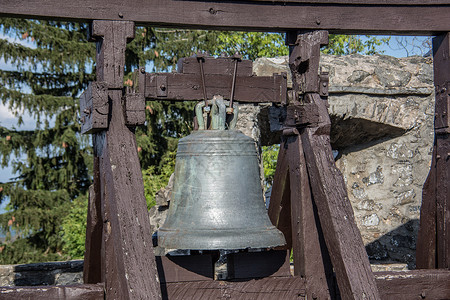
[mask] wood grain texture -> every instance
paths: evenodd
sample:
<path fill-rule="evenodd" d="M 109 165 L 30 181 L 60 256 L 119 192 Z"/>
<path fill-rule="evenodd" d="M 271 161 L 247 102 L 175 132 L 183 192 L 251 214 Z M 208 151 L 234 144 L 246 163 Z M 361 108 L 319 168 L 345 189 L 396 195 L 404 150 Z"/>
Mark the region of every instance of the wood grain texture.
<path fill-rule="evenodd" d="M 205 57 L 203 62 L 203 66 L 204 74 L 211 75 L 233 75 L 234 71 L 234 60 L 228 57 L 224 58 Z M 195 57 L 189 57 L 183 58 L 179 60 L 177 66 L 177 70 L 179 73 L 190 74 L 200 74 L 200 68 L 198 58 L 194 56 Z M 253 67 L 253 62 L 250 60 L 240 60 L 238 63 L 237 76 L 252 76 L 253 72 L 252 65 Z"/>
<path fill-rule="evenodd" d="M 381 299 L 392 300 L 436 299 L 450 299 L 450 270 L 413 270 L 409 271 L 383 272 L 374 272 Z"/>
<path fill-rule="evenodd" d="M 329 299 L 330 295 L 334 295 L 333 269 L 327 247 L 326 247 L 318 216 L 317 209 L 313 203 L 307 169 L 301 139 L 299 135 L 294 135 L 285 137 L 288 150 L 289 171 L 291 202 L 291 216 L 292 238 L 294 266 L 294 275 L 306 278 L 307 282 L 307 297 L 312 299 L 314 295 L 320 299 Z"/>
<path fill-rule="evenodd" d="M 90 82 L 86 90 L 81 94 L 79 99 L 80 103 L 81 132 L 81 133 L 85 134 L 92 133 L 104 130 L 108 127 L 108 118 L 109 108 L 107 92 L 107 88 L 106 84 L 99 82 Z"/>
<path fill-rule="evenodd" d="M 90 186 L 89 191 L 89 195 L 88 210 L 86 231 L 84 263 L 83 268 L 83 279 L 85 284 L 94 284 L 102 282 L 102 266 L 104 263 L 102 259 L 103 221 L 101 202 L 101 195 L 100 186 L 95 184 Z M 99 158 L 94 156 L 94 164 L 93 168 L 94 178 L 94 182 L 100 182 L 99 163 Z"/>
<path fill-rule="evenodd" d="M 76 1 L 60 0 L 3 0 L 0 9 L 0 16 L 11 16 L 33 18 L 49 18 L 66 20 L 87 21 L 98 19 L 109 20 L 122 20 L 133 21 L 139 24 L 210 29 L 279 31 L 298 30 L 314 30 L 325 29 L 333 33 L 380 33 L 387 34 L 398 33 L 416 35 L 429 35 L 437 33 L 450 31 L 450 5 L 441 1 L 437 3 L 428 1 L 416 1 L 399 0 L 387 1 L 377 0 L 380 4 L 368 4 L 359 2 L 351 3 L 333 2 L 321 0 L 307 2 L 265 1 L 203 1 L 151 0 L 129 0 L 125 2 L 121 0 L 80 0 Z M 403 1 L 400 6 L 398 1 Z"/>
<path fill-rule="evenodd" d="M 133 35 L 131 31 L 134 27 L 131 22 L 109 21 L 95 21 L 93 25 L 95 34 L 99 37 L 97 57 L 97 79 L 104 81 L 109 85 L 108 95 L 110 102 L 110 122 L 108 130 L 102 133 L 97 133 L 94 140 L 94 148 L 99 160 L 99 166 L 100 180 L 95 181 L 94 185 L 99 185 L 102 200 L 103 236 L 102 252 L 104 264 L 102 266 L 102 278 L 105 282 L 106 299 L 161 299 L 161 294 L 153 251 L 149 219 L 144 193 L 143 182 L 134 134 L 125 124 L 125 120 L 122 102 L 123 70 L 125 58 L 124 53 L 127 40 Z"/>
<path fill-rule="evenodd" d="M 427 178 L 423 186 L 421 211 L 420 212 L 420 224 L 417 241 L 416 250 L 416 267 L 419 269 L 434 269 L 437 267 L 436 262 L 436 237 L 437 239 L 436 230 L 436 145 L 434 145 L 433 150 L 431 163 L 431 168 Z"/>
<path fill-rule="evenodd" d="M 183 300 L 233 299 L 246 300 L 256 300 L 293 299 L 306 300 L 306 285 L 305 280 L 299 277 L 269 277 L 267 278 L 257 279 L 234 282 L 226 281 L 193 282 L 181 283 L 173 283 L 167 284 L 162 288 L 167 290 L 167 299 L 174 300 L 178 299 Z"/>
<path fill-rule="evenodd" d="M 0 287 L 0 299 L 5 300 L 29 299 L 40 300 L 58 299 L 73 300 L 104 300 L 104 286 L 101 284 L 82 284 L 84 285 L 62 286 L 45 286 L 23 287 Z"/>
<path fill-rule="evenodd" d="M 378 292 L 365 248 L 354 218 L 353 211 L 348 197 L 345 183 L 342 175 L 335 164 L 330 143 L 330 136 L 319 128 L 306 128 L 302 133 L 302 139 L 314 201 L 317 207 L 319 217 L 326 243 L 336 275 L 340 293 L 343 299 L 381 299 Z M 323 118 L 329 118 L 324 102 L 316 93 L 311 98 L 318 107 Z"/>
<path fill-rule="evenodd" d="M 238 282 L 220 281 L 189 282 L 164 284 L 164 289 L 167 293 L 165 299 L 175 300 L 222 299 L 259 299 L 265 299 L 269 300 L 278 299 L 306 299 L 307 285 L 306 280 L 299 277 L 279 277 L 277 278 L 267 278 Z M 376 284 L 380 292 L 380 298 L 384 300 L 446 299 L 450 299 L 450 271 L 444 270 L 415 270 L 411 271 L 387 272 L 375 272 Z"/>
<path fill-rule="evenodd" d="M 166 73 L 146 74 L 145 89 L 145 96 L 147 100 L 193 101 L 198 101 L 203 99 L 202 84 L 200 72 L 195 74 L 173 73 Z M 286 102 L 287 94 L 286 84 L 287 80 L 286 76 L 275 74 L 272 76 L 237 76 L 234 94 L 234 100 L 244 103 L 255 103 L 270 102 L 277 103 Z M 230 99 L 232 82 L 232 75 L 210 74 L 205 74 L 205 85 L 208 99 L 210 99 L 215 95 L 221 95 L 226 99 Z M 159 83 L 161 77 L 165 78 L 165 83 L 163 88 Z M 164 95 L 159 95 L 161 88 L 165 91 Z"/>
<path fill-rule="evenodd" d="M 435 107 L 435 135 L 431 169 L 423 189 L 423 193 L 419 234 L 417 244 L 417 268 L 450 268 L 450 149 L 450 127 L 448 113 L 449 115 L 450 101 L 449 91 L 450 83 L 450 34 L 447 33 L 433 38 L 433 56 L 435 92 L 436 96 Z"/>
<path fill-rule="evenodd" d="M 287 148 L 284 142 L 282 142 L 279 150 L 274 178 L 272 186 L 272 191 L 268 211 L 269 217 L 273 225 L 282 232 L 286 240 L 286 249 L 291 250 L 292 246 L 292 235 L 291 218 L 290 197 L 289 164 L 287 157 Z"/>
<path fill-rule="evenodd" d="M 290 3 L 288 2 L 301 3 L 332 4 L 351 4 L 372 5 L 441 5 L 450 4 L 450 1 L 446 0 L 424 0 L 420 1 L 408 0 L 249 0 L 252 1 L 264 1 L 283 2 Z"/>
<path fill-rule="evenodd" d="M 436 163 L 436 220 L 437 240 L 436 244 L 437 248 L 437 259 L 436 257 L 437 268 L 450 269 L 450 138 L 450 134 L 436 134 L 436 141 L 437 148 Z"/>

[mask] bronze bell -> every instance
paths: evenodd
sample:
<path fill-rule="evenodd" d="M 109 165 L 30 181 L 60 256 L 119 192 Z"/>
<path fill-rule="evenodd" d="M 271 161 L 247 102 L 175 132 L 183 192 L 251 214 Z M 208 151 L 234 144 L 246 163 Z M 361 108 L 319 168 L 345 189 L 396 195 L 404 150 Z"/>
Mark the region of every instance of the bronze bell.
<path fill-rule="evenodd" d="M 158 244 L 162 247 L 168 249 L 214 250 L 221 249 L 270 248 L 286 244 L 283 234 L 273 226 L 268 217 L 264 203 L 256 149 L 253 139 L 234 129 L 236 122 L 238 110 L 237 105 L 233 105 L 233 110 L 226 108 L 226 102 L 220 97 L 214 97 L 211 108 L 205 112 L 205 102 L 200 102 L 196 107 L 196 114 L 199 126 L 199 130 L 181 139 L 178 144 L 176 159 L 174 183 L 171 202 L 165 223 L 158 231 Z M 207 122 L 203 120 L 205 114 L 210 114 L 211 130 L 205 130 Z M 233 113 L 233 118 L 230 122 L 226 122 L 226 110 Z"/>

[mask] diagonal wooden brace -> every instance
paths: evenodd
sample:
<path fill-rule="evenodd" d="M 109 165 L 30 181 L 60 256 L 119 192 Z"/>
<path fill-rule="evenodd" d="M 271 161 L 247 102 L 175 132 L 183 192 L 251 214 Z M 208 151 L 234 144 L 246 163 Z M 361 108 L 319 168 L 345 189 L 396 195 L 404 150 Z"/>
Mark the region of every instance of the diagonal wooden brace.
<path fill-rule="evenodd" d="M 318 220 L 316 220 L 317 231 L 322 233 L 331 262 L 336 273 L 337 282 L 342 299 L 380 299 L 375 281 L 359 230 L 356 225 L 351 205 L 349 201 L 345 184 L 341 173 L 336 167 L 330 144 L 330 120 L 327 109 L 327 105 L 320 93 L 318 70 L 319 70 L 320 46 L 327 43 L 327 32 L 321 31 L 315 31 L 298 34 L 295 43 L 291 44 L 289 63 L 293 76 L 293 84 L 296 95 L 294 102 L 288 105 L 314 105 L 318 114 L 316 123 L 305 126 L 299 119 L 294 129 L 291 124 L 285 124 L 292 130 L 284 130 L 284 134 L 298 134 L 295 142 L 287 146 L 296 148 L 287 158 L 289 162 L 297 162 L 289 165 L 293 170 L 289 172 L 289 176 L 295 176 L 300 179 L 303 184 L 309 183 L 312 195 L 308 195 L 307 190 L 299 191 L 296 197 L 298 201 L 305 203 L 305 198 L 312 197 L 314 205 L 317 209 Z M 302 219 L 309 217 L 297 210 L 292 217 Z M 312 243 L 298 235 L 292 234 L 294 238 L 300 239 L 299 244 Z M 301 183 L 290 180 L 290 190 L 295 192 L 295 185 Z M 304 254 L 305 265 L 309 255 L 314 255 L 311 251 Z M 306 172 L 302 166 L 304 160 L 306 164 Z M 327 270 L 327 262 L 323 259 L 323 264 Z M 308 180 L 302 179 L 308 175 Z"/>

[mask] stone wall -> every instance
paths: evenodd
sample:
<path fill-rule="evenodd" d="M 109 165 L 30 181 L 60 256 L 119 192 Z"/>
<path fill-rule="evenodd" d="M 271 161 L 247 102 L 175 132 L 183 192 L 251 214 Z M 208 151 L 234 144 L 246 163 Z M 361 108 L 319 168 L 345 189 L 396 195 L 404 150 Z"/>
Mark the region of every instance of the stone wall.
<path fill-rule="evenodd" d="M 415 57 L 399 59 L 382 55 L 366 56 L 357 55 L 347 56 L 330 56 L 324 55 L 321 59 L 321 69 L 330 73 L 330 84 L 329 111 L 332 121 L 331 141 L 333 149 L 337 150 L 336 164 L 343 174 L 354 211 L 357 224 L 360 230 L 369 255 L 373 263 L 399 262 L 407 264 L 410 269 L 415 267 L 415 249 L 419 220 L 422 186 L 429 171 L 433 138 L 434 93 L 431 58 Z M 268 75 L 278 72 L 288 72 L 287 57 L 274 59 L 260 59 L 255 62 L 254 70 L 257 75 Z M 261 119 L 266 118 L 263 108 L 259 113 Z M 266 135 L 266 128 L 261 128 L 261 134 Z M 273 143 L 278 141 L 263 139 L 267 143 Z"/>
<path fill-rule="evenodd" d="M 0 286 L 17 286 L 58 285 L 64 285 L 83 284 L 83 260 L 73 260 L 75 261 L 36 263 L 32 264 L 10 265 L 0 265 Z"/>

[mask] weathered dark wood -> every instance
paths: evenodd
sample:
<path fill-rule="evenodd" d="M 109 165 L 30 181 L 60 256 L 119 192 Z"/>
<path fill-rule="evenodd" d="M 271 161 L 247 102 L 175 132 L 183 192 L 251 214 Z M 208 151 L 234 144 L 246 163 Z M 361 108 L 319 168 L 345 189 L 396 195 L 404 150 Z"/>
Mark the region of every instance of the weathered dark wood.
<path fill-rule="evenodd" d="M 205 255 L 174 256 L 156 256 L 156 263 L 158 271 L 158 275 L 160 283 L 166 283 L 190 281 L 197 281 L 214 280 L 214 263 L 212 255 L 203 254 Z"/>
<path fill-rule="evenodd" d="M 0 299 L 5 300 L 29 299 L 38 300 L 62 299 L 69 300 L 104 300 L 104 286 L 101 284 L 82 284 L 84 285 L 60 286 L 44 286 L 22 287 L 0 287 Z"/>
<path fill-rule="evenodd" d="M 268 214 L 272 224 L 278 228 L 283 234 L 286 240 L 286 244 L 285 249 L 291 250 L 292 246 L 292 230 L 290 218 L 291 218 L 290 197 L 289 174 L 289 163 L 286 156 L 287 148 L 284 143 L 281 143 L 278 155 L 276 169 L 274 176 L 270 201 L 268 210 Z"/>
<path fill-rule="evenodd" d="M 436 165 L 435 191 L 436 199 L 436 267 L 450 269 L 450 137 L 450 120 L 449 116 L 450 100 L 450 32 L 433 39 L 433 46 L 434 82 L 436 87 L 435 120 L 434 126 L 435 130 L 435 140 L 436 152 L 434 157 Z"/>
<path fill-rule="evenodd" d="M 335 164 L 330 143 L 329 131 L 319 128 L 306 128 L 302 134 L 302 139 L 314 201 L 318 209 L 318 213 L 326 243 L 335 271 L 340 293 L 343 299 L 380 299 L 361 236 L 355 222 L 353 212 L 342 175 Z M 318 95 L 314 94 L 311 98 L 318 106 L 323 117 L 328 116 L 325 105 Z"/>
<path fill-rule="evenodd" d="M 436 216 L 437 241 L 436 243 L 437 249 L 437 259 L 436 257 L 437 268 L 441 268 L 450 269 L 450 137 L 449 139 L 450 134 L 436 134 L 436 143 L 437 147 L 436 154 Z"/>
<path fill-rule="evenodd" d="M 124 98 L 124 104 L 125 122 L 127 126 L 134 126 L 143 125 L 145 122 L 145 99 L 143 94 L 137 93 L 127 93 Z"/>
<path fill-rule="evenodd" d="M 103 264 L 101 251 L 103 238 L 102 234 L 103 230 L 103 220 L 101 206 L 100 186 L 91 185 L 89 189 L 89 196 L 87 220 L 85 244 L 85 250 L 83 270 L 83 279 L 85 284 L 94 284 L 102 282 L 102 264 Z M 100 180 L 99 167 L 99 161 L 98 157 L 94 157 L 94 180 L 98 182 Z"/>
<path fill-rule="evenodd" d="M 85 134 L 97 132 L 106 129 L 108 126 L 108 120 L 109 106 L 107 94 L 107 87 L 105 83 L 99 82 L 91 82 L 88 87 L 80 96 L 80 107 L 81 129 L 81 133 Z"/>
<path fill-rule="evenodd" d="M 168 297 L 163 299 L 178 300 L 187 300 L 228 299 L 251 300 L 298 299 L 306 300 L 306 284 L 304 279 L 299 277 L 268 277 L 266 278 L 249 280 L 233 282 L 229 281 L 190 282 L 180 283 L 174 283 L 164 284 L 162 288 L 167 290 Z"/>
<path fill-rule="evenodd" d="M 450 156 L 450 129 L 449 118 L 450 98 L 449 94 L 450 80 L 450 33 L 433 38 L 433 47 L 434 81 L 436 94 L 435 111 L 435 136 L 431 170 L 427 179 L 424 185 L 422 202 L 420 226 L 417 247 L 417 264 L 418 268 L 450 268 Z"/>
<path fill-rule="evenodd" d="M 300 100 L 317 106 L 319 117 L 318 127 L 307 127 L 300 131 L 303 148 L 305 155 L 307 169 L 314 202 L 316 206 L 322 230 L 336 275 L 341 297 L 345 299 L 380 299 L 368 258 L 359 230 L 354 219 L 353 211 L 348 197 L 345 183 L 342 175 L 335 164 L 330 143 L 330 120 L 327 109 L 326 102 L 320 97 L 318 84 L 319 80 L 318 72 L 320 51 L 319 46 L 327 42 L 327 33 L 319 31 L 298 34 L 295 44 L 290 50 L 289 62 L 292 73 L 294 91 L 296 95 L 294 101 Z M 293 41 L 288 35 L 288 42 Z"/>
<path fill-rule="evenodd" d="M 279 277 L 277 278 L 266 278 L 241 282 L 219 281 L 189 282 L 162 284 L 163 288 L 166 289 L 170 300 L 207 299 L 266 299 L 270 300 L 277 299 L 306 299 L 307 284 L 304 278 L 298 277 Z M 415 270 L 411 271 L 389 272 L 375 272 L 376 283 L 380 293 L 380 298 L 384 300 L 445 299 L 450 299 L 450 271 L 444 270 Z M 368 297 L 365 299 L 374 299 Z"/>
<path fill-rule="evenodd" d="M 288 2 L 301 3 L 309 3 L 324 4 L 322 3 L 330 4 L 334 3 L 335 4 L 351 4 L 372 5 L 422 5 L 441 5 L 450 4 L 450 1 L 446 0 L 424 0 L 419 3 L 417 1 L 405 0 L 346 0 L 325 0 L 327 1 L 321 0 L 249 0 L 252 1 L 262 1 L 281 2 L 290 3 Z"/>
<path fill-rule="evenodd" d="M 145 89 L 144 95 L 147 100 L 195 101 L 203 100 L 202 83 L 200 73 L 195 74 L 173 73 L 158 73 L 156 74 L 146 74 Z M 286 101 L 287 94 L 286 83 L 287 80 L 285 75 L 274 74 L 274 76 L 251 76 L 237 77 L 233 100 L 245 103 L 246 102 L 254 103 L 267 102 L 281 103 Z M 215 74 L 211 75 L 205 74 L 205 83 L 208 100 L 215 95 L 221 95 L 226 99 L 230 99 L 232 80 L 232 75 L 225 75 Z M 162 77 L 166 78 L 164 87 L 158 83 Z M 161 88 L 165 91 L 165 95 L 159 95 Z"/>
<path fill-rule="evenodd" d="M 319 114 L 316 105 L 308 103 L 304 104 L 290 105 L 287 106 L 287 114 L 286 119 L 284 123 L 285 126 L 300 127 L 307 126 L 314 127 L 318 125 L 319 119 Z"/>
<path fill-rule="evenodd" d="M 291 276 L 290 269 L 290 262 L 289 251 L 283 250 L 269 250 L 271 251 L 236 253 L 227 254 L 227 263 L 228 279 L 251 279 L 267 277 L 286 277 Z"/>
<path fill-rule="evenodd" d="M 203 60 L 203 66 L 204 74 L 211 75 L 233 75 L 234 71 L 234 60 L 227 57 L 222 58 L 222 57 L 217 58 L 211 57 L 205 57 Z M 190 74 L 197 74 L 197 77 L 200 73 L 200 68 L 197 56 L 183 58 L 178 61 L 177 70 L 179 73 Z M 252 76 L 253 72 L 252 65 L 253 67 L 253 62 L 250 60 L 240 60 L 238 63 L 237 76 Z"/>
<path fill-rule="evenodd" d="M 298 101 L 298 94 L 303 94 L 309 92 L 319 93 L 319 83 L 320 79 L 319 74 L 320 47 L 328 44 L 328 31 L 315 31 L 305 34 L 298 34 L 294 44 L 290 44 L 289 38 L 287 42 L 290 47 L 289 64 L 293 78 L 292 77 L 293 85 L 293 89 L 297 95 L 294 101 Z"/>
<path fill-rule="evenodd" d="M 403 300 L 426 299 L 450 299 L 450 271 L 446 270 L 411 270 L 413 271 L 381 272 L 375 272 L 374 274 L 380 294 L 382 300 Z"/>
<path fill-rule="evenodd" d="M 437 267 L 436 260 L 436 188 L 436 144 L 433 148 L 431 169 L 423 186 L 422 201 L 420 216 L 420 224 L 416 248 L 416 267 L 419 269 L 434 269 Z"/>
<path fill-rule="evenodd" d="M 335 294 L 334 288 L 333 269 L 325 242 L 323 236 L 318 217 L 317 209 L 313 203 L 307 169 L 302 145 L 300 136 L 298 134 L 285 137 L 288 150 L 287 155 L 289 163 L 289 170 L 291 201 L 291 216 L 292 238 L 294 265 L 294 274 L 307 279 L 307 295 L 309 298 L 328 299 Z"/>
<path fill-rule="evenodd" d="M 308 30 L 326 29 L 333 33 L 399 33 L 419 35 L 450 31 L 450 4 L 424 2 L 419 0 L 412 0 L 407 4 L 398 5 L 399 1 L 378 1 L 385 3 L 380 4 L 350 3 L 335 3 L 325 0 L 319 0 L 312 2 L 287 2 L 247 1 L 196 1 L 156 0 L 129 0 L 125 3 L 121 0 L 81 0 L 77 1 L 45 0 L 3 0 L 0 9 L 0 16 L 13 16 L 31 18 L 56 18 L 66 20 L 88 21 L 97 19 L 134 21 L 140 24 L 211 29 L 282 31 L 303 29 Z"/>
<path fill-rule="evenodd" d="M 97 43 L 97 79 L 108 84 L 108 96 L 110 100 L 110 123 L 107 131 L 95 134 L 94 155 L 98 157 L 100 178 L 93 184 L 100 186 L 100 191 L 102 202 L 103 232 L 102 257 L 102 278 L 105 282 L 106 294 L 107 299 L 160 299 L 161 297 L 152 245 L 149 219 L 144 194 L 142 175 L 137 150 L 135 136 L 126 125 L 122 102 L 123 86 L 123 69 L 125 61 L 124 53 L 127 40 L 133 37 L 135 25 L 131 22 L 111 21 L 94 21 L 93 26 L 93 35 L 101 39 Z"/>

